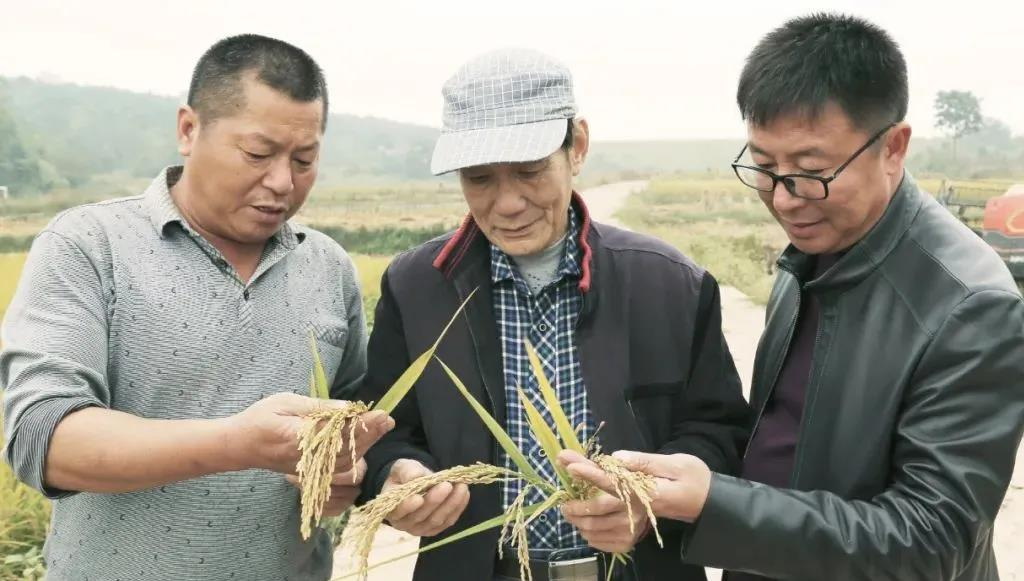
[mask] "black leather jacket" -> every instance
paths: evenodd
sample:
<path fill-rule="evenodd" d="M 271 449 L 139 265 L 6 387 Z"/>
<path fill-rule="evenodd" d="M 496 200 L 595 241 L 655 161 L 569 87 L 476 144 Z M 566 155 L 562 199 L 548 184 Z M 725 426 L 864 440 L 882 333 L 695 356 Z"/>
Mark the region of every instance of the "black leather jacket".
<path fill-rule="evenodd" d="M 992 544 L 993 524 L 1010 481 L 1024 422 L 1024 304 L 1010 275 L 995 253 L 930 197 L 921 193 L 907 174 L 879 223 L 832 268 L 815 280 L 806 280 L 811 261 L 791 246 L 779 261 L 780 273 L 768 304 L 767 325 L 756 358 L 752 397 L 754 410 L 761 410 L 777 380 L 804 292 L 820 298 L 821 314 L 790 489 L 777 489 L 718 474 L 714 477 L 708 502 L 692 537 L 683 546 L 683 559 L 733 570 L 748 571 L 780 579 L 857 580 L 985 581 L 999 579 Z"/>

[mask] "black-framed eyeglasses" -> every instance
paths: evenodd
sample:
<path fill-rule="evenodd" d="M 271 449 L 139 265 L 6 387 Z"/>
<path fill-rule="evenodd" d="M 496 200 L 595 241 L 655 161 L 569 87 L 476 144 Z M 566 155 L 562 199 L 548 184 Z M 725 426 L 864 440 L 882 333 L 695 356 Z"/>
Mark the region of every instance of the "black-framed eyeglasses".
<path fill-rule="evenodd" d="M 778 175 L 766 169 L 739 164 L 738 162 L 748 148 L 748 144 L 744 146 L 731 165 L 738 178 L 743 184 L 760 192 L 767 193 L 774 192 L 779 182 L 783 183 L 787 191 L 793 196 L 810 200 L 822 200 L 827 198 L 829 194 L 829 184 L 837 178 L 839 174 L 859 156 L 893 127 L 897 124 L 891 123 L 871 137 L 864 145 L 855 152 L 828 177 L 816 176 L 805 174 L 790 174 Z"/>

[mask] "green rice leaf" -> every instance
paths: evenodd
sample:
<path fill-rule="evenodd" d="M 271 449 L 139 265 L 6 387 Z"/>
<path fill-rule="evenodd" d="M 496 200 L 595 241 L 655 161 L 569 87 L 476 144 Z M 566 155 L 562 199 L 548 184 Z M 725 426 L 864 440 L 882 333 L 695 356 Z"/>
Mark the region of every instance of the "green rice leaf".
<path fill-rule="evenodd" d="M 319 399 L 330 399 L 328 383 L 313 330 L 310 330 L 310 346 L 313 358 L 313 368 L 311 380 L 311 397 Z"/>
<path fill-rule="evenodd" d="M 373 564 L 364 571 L 357 571 L 330 580 L 337 581 L 362 575 L 369 571 L 401 560 L 406 558 L 433 550 L 485 531 L 501 526 L 505 521 L 506 515 L 502 514 L 441 540 L 413 551 Z M 522 508 L 524 518 L 528 518 L 541 508 L 544 503 L 539 503 Z"/>
<path fill-rule="evenodd" d="M 576 433 L 561 406 L 558 396 L 545 375 L 542 364 L 534 348 L 530 342 L 526 340 L 525 345 L 529 360 L 534 373 L 537 378 L 541 393 L 548 409 L 555 423 L 556 428 L 564 446 L 569 449 L 577 452 L 582 455 L 586 455 L 584 448 L 577 437 Z"/>
<path fill-rule="evenodd" d="M 546 481 L 538 474 L 507 433 L 486 409 L 468 390 L 455 373 L 439 358 L 435 357 L 460 392 L 492 434 L 502 448 L 509 456 L 524 478 L 532 484 L 543 487 L 551 488 Z"/>
<path fill-rule="evenodd" d="M 528 421 L 532 432 L 548 458 L 565 490 L 571 490 L 572 482 L 570 475 L 557 461 L 557 456 L 564 449 L 556 436 L 541 414 L 528 398 L 521 388 L 517 388 L 520 400 L 526 412 Z"/>
<path fill-rule="evenodd" d="M 374 410 L 384 410 L 390 414 L 415 384 L 432 358 L 445 335 L 478 289 L 474 289 L 466 298 L 456 311 L 435 342 L 431 347 L 414 360 L 372 409 Z"/>

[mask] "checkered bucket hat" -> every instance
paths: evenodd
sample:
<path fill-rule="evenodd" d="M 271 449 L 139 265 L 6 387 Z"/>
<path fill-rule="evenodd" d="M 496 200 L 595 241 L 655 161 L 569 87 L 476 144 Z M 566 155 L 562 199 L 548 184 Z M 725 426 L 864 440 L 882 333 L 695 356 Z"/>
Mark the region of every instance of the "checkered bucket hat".
<path fill-rule="evenodd" d="M 442 131 L 435 147 L 431 164 L 432 173 L 439 175 L 467 167 L 494 163 L 531 161 L 545 158 L 562 145 L 569 122 L 577 113 L 570 71 L 563 65 L 542 53 L 520 49 L 505 49 L 484 54 L 466 63 L 444 85 L 442 91 L 444 102 Z"/>

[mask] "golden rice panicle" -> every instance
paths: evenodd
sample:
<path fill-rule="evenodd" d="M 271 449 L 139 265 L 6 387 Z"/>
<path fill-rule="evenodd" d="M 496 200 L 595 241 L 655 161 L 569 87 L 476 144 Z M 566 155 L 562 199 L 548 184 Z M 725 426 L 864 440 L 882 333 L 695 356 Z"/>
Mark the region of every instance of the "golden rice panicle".
<path fill-rule="evenodd" d="M 527 535 L 527 521 L 524 512 L 525 500 L 532 487 L 528 485 L 524 485 L 505 513 L 505 520 L 502 526 L 498 544 L 499 558 L 504 558 L 504 548 L 506 544 L 516 549 L 516 553 L 520 568 L 520 581 L 532 581 L 532 573 L 529 567 L 529 549 Z"/>
<path fill-rule="evenodd" d="M 418 478 L 383 492 L 372 501 L 354 510 L 344 535 L 342 546 L 352 548 L 352 557 L 356 562 L 357 571 L 362 579 L 366 579 L 366 572 L 369 567 L 369 556 L 375 535 L 389 514 L 403 502 L 409 498 L 426 493 L 435 485 L 446 482 L 453 484 L 490 484 L 518 476 L 507 469 L 480 463 L 466 466 L 458 466 Z"/>
<path fill-rule="evenodd" d="M 630 522 L 630 533 L 635 533 L 633 521 L 633 507 L 630 499 L 634 497 L 640 502 L 644 509 L 655 533 L 659 546 L 663 546 L 663 542 L 657 527 L 657 521 L 651 505 L 656 485 L 654 477 L 644 473 L 630 470 L 619 460 L 610 455 L 598 454 L 591 459 L 606 472 L 612 481 L 616 497 L 625 502 Z"/>
<path fill-rule="evenodd" d="M 360 402 L 351 402 L 340 408 L 322 408 L 307 415 L 299 434 L 300 459 L 296 467 L 301 487 L 301 533 L 304 540 L 308 540 L 314 527 L 321 521 L 324 506 L 329 497 L 337 456 L 341 452 L 345 442 L 344 429 L 347 424 L 353 467 L 356 462 L 354 441 L 356 429 L 368 429 L 359 419 L 360 415 L 368 411 L 368 407 Z"/>

